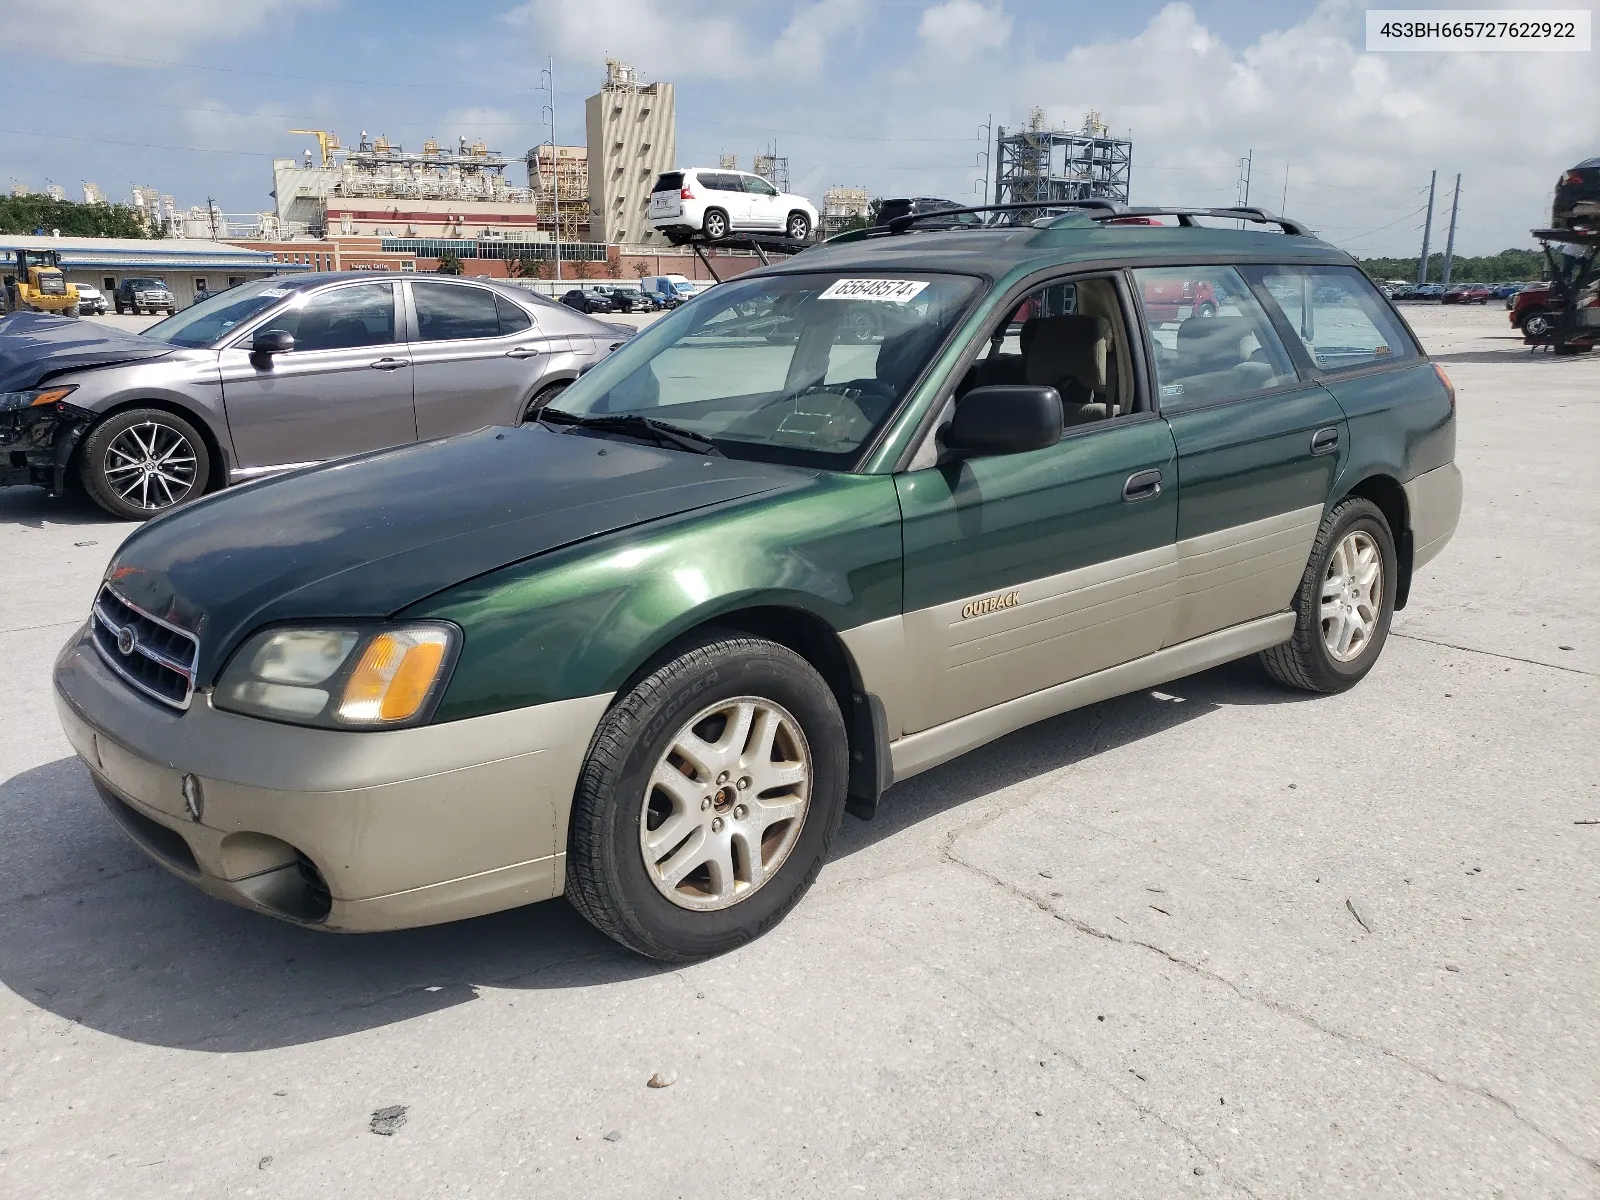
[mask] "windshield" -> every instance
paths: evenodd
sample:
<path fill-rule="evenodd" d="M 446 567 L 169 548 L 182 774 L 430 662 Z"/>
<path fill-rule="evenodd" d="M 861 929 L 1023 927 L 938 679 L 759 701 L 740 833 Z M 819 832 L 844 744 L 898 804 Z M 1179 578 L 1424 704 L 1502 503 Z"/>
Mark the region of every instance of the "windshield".
<path fill-rule="evenodd" d="M 142 331 L 144 336 L 182 347 L 197 348 L 210 347 L 241 323 L 262 312 L 292 293 L 280 280 L 264 279 L 239 285 L 204 299 L 177 314 L 155 324 Z"/>
<path fill-rule="evenodd" d="M 895 410 L 913 382 L 981 290 L 981 281 L 968 277 L 911 272 L 893 278 L 825 273 L 778 275 L 731 281 L 712 290 L 637 335 L 566 390 L 556 403 L 561 410 L 578 416 L 641 415 L 657 418 L 711 441 L 727 456 L 833 469 L 849 469 L 868 441 Z"/>

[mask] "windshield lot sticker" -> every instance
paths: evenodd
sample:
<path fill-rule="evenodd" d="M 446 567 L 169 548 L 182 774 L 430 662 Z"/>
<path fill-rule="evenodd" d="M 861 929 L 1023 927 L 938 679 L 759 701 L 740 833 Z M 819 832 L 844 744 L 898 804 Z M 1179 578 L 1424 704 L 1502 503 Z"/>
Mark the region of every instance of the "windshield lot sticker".
<path fill-rule="evenodd" d="M 290 289 L 273 287 L 264 290 L 259 294 L 265 297 L 282 297 L 290 294 Z"/>
<path fill-rule="evenodd" d="M 903 304 L 911 300 L 929 285 L 929 281 L 903 280 L 880 278 L 839 279 L 820 294 L 819 300 L 867 300 Z"/>

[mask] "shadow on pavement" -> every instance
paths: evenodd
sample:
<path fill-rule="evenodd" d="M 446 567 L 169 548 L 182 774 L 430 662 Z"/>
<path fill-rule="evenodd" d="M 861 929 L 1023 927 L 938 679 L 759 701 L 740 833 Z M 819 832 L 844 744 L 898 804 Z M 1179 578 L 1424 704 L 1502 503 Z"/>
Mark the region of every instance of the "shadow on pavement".
<path fill-rule="evenodd" d="M 554 901 L 454 924 L 400 932 L 340 937 L 313 932 L 215 901 L 151 864 L 115 831 L 78 760 L 66 757 L 0 782 L 0 821 L 15 834 L 0 842 L 0 880 L 40 880 L 18 894 L 0 887 L 0 984 L 51 1013 L 100 1032 L 147 1044 L 221 1053 L 267 1049 L 340 1037 L 476 1001 L 482 987 L 540 990 L 594 987 L 674 970 L 631 955 L 592 929 L 565 903 Z M 1024 779 L 1050 772 L 1230 706 L 1310 699 L 1272 685 L 1250 664 L 1242 662 L 1065 715 L 1025 729 L 890 790 L 873 822 L 847 820 L 835 858 L 848 856 L 930 817 Z"/>
<path fill-rule="evenodd" d="M 120 527 L 123 523 L 95 505 L 76 484 L 68 486 L 63 496 L 51 498 L 44 488 L 24 485 L 0 489 L 0 524 L 15 524 L 38 528 L 54 525 L 69 526 L 115 523 Z"/>

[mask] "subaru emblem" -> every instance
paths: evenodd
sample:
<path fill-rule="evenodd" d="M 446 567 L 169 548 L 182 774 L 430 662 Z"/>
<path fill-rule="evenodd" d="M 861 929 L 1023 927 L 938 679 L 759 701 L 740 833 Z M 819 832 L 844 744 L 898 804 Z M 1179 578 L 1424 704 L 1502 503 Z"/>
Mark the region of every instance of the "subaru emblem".
<path fill-rule="evenodd" d="M 200 782 L 196 776 L 191 773 L 184 773 L 181 782 L 181 790 L 186 808 L 192 820 L 198 822 L 202 819 L 204 808 L 204 797 Z"/>
<path fill-rule="evenodd" d="M 137 644 L 137 637 L 135 631 L 130 627 L 124 627 L 117 632 L 117 648 L 122 655 L 127 656 L 132 654 Z"/>

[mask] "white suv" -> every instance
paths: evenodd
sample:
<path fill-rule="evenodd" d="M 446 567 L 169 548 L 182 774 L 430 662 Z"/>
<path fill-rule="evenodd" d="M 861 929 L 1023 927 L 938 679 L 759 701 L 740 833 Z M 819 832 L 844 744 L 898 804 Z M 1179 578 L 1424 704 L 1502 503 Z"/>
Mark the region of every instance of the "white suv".
<path fill-rule="evenodd" d="M 767 232 L 804 241 L 817 226 L 818 210 L 804 197 L 780 192 L 763 177 L 731 170 L 692 168 L 661 174 L 656 183 L 649 201 L 650 224 L 677 245 L 697 232 L 714 241 L 735 232 Z"/>

